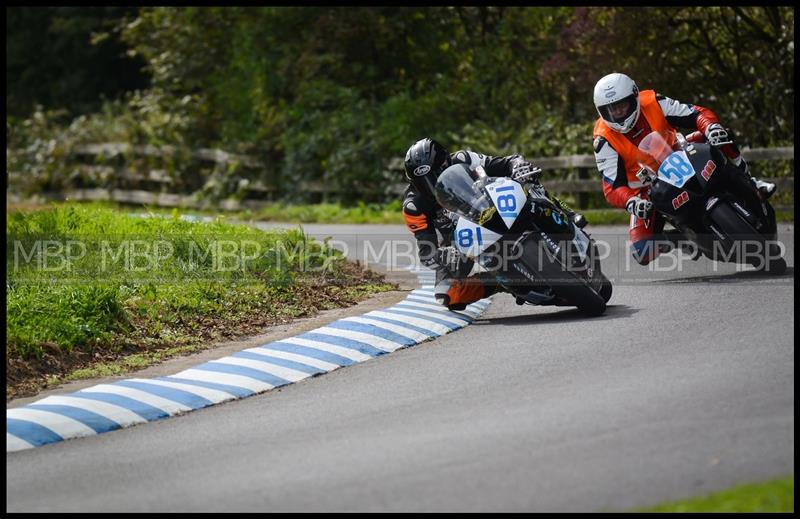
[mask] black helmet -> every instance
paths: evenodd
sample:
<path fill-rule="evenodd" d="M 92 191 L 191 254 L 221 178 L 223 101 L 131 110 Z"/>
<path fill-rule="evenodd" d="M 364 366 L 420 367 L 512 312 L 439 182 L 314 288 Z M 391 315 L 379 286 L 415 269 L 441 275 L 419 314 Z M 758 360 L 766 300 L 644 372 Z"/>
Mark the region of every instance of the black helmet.
<path fill-rule="evenodd" d="M 451 164 L 450 154 L 444 146 L 429 138 L 425 138 L 416 142 L 408 149 L 405 159 L 405 176 L 419 194 L 433 198 L 436 181 L 440 173 Z"/>

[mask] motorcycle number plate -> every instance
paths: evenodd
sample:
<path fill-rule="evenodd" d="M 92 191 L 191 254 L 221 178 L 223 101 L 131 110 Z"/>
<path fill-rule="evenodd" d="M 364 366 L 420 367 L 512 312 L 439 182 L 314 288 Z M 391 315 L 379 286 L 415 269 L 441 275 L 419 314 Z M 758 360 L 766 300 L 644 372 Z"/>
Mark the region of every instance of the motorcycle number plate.
<path fill-rule="evenodd" d="M 661 164 L 658 170 L 658 176 L 659 180 L 664 181 L 678 188 L 682 188 L 687 181 L 695 175 L 695 171 L 685 152 L 681 150 L 671 153 Z"/>
<path fill-rule="evenodd" d="M 454 231 L 453 241 L 458 250 L 463 254 L 469 257 L 476 257 L 488 247 L 499 239 L 501 235 L 461 217 L 458 222 Z"/>
<path fill-rule="evenodd" d="M 511 228 L 517 218 L 527 199 L 525 192 L 521 185 L 517 182 L 508 178 L 499 178 L 485 187 L 507 228 Z"/>

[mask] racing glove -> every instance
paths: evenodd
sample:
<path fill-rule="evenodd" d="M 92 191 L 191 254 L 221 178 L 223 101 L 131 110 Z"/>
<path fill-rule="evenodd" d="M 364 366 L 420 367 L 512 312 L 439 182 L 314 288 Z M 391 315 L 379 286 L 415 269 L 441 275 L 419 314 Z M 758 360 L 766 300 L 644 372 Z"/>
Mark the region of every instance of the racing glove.
<path fill-rule="evenodd" d="M 439 248 L 436 253 L 436 263 L 440 266 L 448 271 L 452 275 L 457 275 L 459 271 L 459 266 L 462 261 L 461 253 L 453 246 L 448 246 Z"/>
<path fill-rule="evenodd" d="M 541 168 L 536 167 L 530 162 L 521 158 L 517 158 L 512 165 L 511 179 L 520 182 L 524 181 L 529 182 L 533 182 L 537 181 L 541 172 Z"/>
<path fill-rule="evenodd" d="M 719 123 L 713 123 L 706 128 L 705 133 L 706 138 L 711 145 L 718 147 L 728 144 L 732 144 L 733 142 L 729 135 L 727 130 Z"/>
<path fill-rule="evenodd" d="M 626 209 L 630 214 L 642 219 L 647 219 L 650 215 L 654 206 L 651 201 L 642 198 L 637 195 L 637 196 L 630 197 L 626 203 Z"/>

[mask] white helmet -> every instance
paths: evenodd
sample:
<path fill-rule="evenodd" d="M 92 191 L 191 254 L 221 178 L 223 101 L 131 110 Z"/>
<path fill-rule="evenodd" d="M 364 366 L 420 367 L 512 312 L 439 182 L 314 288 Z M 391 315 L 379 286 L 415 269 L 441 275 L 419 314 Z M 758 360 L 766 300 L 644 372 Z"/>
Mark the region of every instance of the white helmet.
<path fill-rule="evenodd" d="M 638 119 L 640 111 L 639 90 L 634 81 L 626 75 L 621 73 L 612 73 L 603 77 L 596 83 L 593 94 L 595 106 L 600 116 L 610 128 L 621 133 L 627 133 L 634 125 Z M 615 113 L 627 102 L 627 109 L 621 113 Z M 613 104 L 617 110 L 611 110 Z"/>

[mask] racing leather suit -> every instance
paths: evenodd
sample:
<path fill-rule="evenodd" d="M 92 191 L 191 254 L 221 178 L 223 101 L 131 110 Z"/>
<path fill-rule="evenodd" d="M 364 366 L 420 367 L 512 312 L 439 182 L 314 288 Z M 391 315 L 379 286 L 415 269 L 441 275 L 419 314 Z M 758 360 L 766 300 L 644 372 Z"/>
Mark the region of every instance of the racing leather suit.
<path fill-rule="evenodd" d="M 649 188 L 643 185 L 636 175 L 639 169 L 636 152 L 640 141 L 652 131 L 674 131 L 676 127 L 697 130 L 704 134 L 709 126 L 720 121 L 715 113 L 707 108 L 677 101 L 650 90 L 642 90 L 639 95 L 641 114 L 633 128 L 625 134 L 614 131 L 599 117 L 595 123 L 593 134 L 593 146 L 597 167 L 602 175 L 604 197 L 614 207 L 625 208 L 627 202 L 632 196 L 648 197 Z M 631 215 L 629 233 L 633 248 L 633 258 L 642 265 L 646 265 L 658 256 L 660 252 L 653 239 L 662 232 L 665 221 L 654 210 L 646 220 Z M 737 145 L 732 143 L 721 146 L 720 150 L 738 166 L 744 163 Z"/>
<path fill-rule="evenodd" d="M 494 293 L 495 287 L 481 276 L 467 277 L 472 269 L 473 262 L 465 258 L 459 262 L 458 272 L 453 272 L 438 263 L 437 252 L 439 248 L 451 245 L 455 222 L 444 208 L 432 197 L 421 195 L 410 186 L 404 191 L 402 208 L 406 226 L 414 235 L 417 241 L 418 255 L 422 264 L 437 271 L 434 291 L 437 301 L 452 310 L 462 310 L 469 304 Z M 511 176 L 513 165 L 519 160 L 524 160 L 519 154 L 505 157 L 495 157 L 464 150 L 451 154 L 451 164 L 467 164 L 474 167 L 480 165 L 490 177 Z"/>

